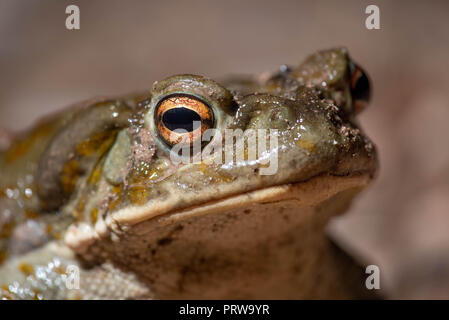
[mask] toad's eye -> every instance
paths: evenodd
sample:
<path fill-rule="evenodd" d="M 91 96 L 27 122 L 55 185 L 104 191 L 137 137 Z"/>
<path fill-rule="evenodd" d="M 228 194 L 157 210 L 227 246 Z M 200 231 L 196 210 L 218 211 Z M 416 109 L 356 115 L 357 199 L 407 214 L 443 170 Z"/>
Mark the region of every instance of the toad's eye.
<path fill-rule="evenodd" d="M 369 79 L 366 73 L 357 65 L 353 63 L 349 63 L 350 77 L 350 86 L 353 104 L 353 106 L 355 113 L 359 113 L 361 111 L 366 108 L 366 107 L 369 102 L 371 93 L 370 90 L 370 84 Z"/>
<path fill-rule="evenodd" d="M 155 115 L 155 122 L 160 135 L 166 143 L 172 146 L 178 143 L 184 143 L 191 144 L 198 139 L 200 139 L 203 133 L 214 126 L 214 115 L 212 110 L 206 103 L 195 97 L 186 95 L 173 95 L 165 98 L 157 105 Z"/>

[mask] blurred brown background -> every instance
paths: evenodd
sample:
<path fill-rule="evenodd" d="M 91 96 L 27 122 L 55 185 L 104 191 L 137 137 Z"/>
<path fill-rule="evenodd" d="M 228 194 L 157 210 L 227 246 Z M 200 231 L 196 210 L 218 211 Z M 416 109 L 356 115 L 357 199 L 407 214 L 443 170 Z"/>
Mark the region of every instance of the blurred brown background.
<path fill-rule="evenodd" d="M 374 89 L 371 107 L 361 115 L 361 125 L 377 145 L 380 156 L 381 170 L 375 184 L 361 196 L 347 215 L 334 221 L 330 229 L 337 241 L 364 264 L 376 264 L 380 266 L 382 292 L 388 297 L 410 298 L 423 297 L 449 297 L 449 70 L 448 66 L 449 42 L 449 3 L 444 1 L 322 1 L 314 3 L 303 1 L 109 1 L 0 0 L 0 127 L 16 131 L 25 128 L 41 116 L 77 101 L 97 96 L 116 95 L 150 87 L 154 81 L 176 73 L 195 73 L 214 78 L 231 73 L 253 73 L 276 70 L 282 63 L 295 64 L 314 51 L 334 46 L 347 46 L 351 54 L 370 74 Z M 70 4 L 78 4 L 81 12 L 81 30 L 71 32 L 65 28 L 65 7 Z M 380 7 L 381 30 L 365 29 L 365 9 L 371 3 Z"/>

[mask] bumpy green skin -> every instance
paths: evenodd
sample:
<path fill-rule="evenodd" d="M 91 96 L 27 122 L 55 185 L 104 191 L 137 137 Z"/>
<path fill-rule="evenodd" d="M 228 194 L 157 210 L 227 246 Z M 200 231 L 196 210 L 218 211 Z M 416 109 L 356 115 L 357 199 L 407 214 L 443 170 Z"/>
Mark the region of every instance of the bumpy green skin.
<path fill-rule="evenodd" d="M 119 297 L 112 294 L 115 283 L 105 283 L 101 290 L 96 286 L 75 295 L 61 286 L 57 273 L 50 270 L 48 274 L 53 280 L 47 285 L 43 279 L 33 282 L 37 276 L 31 271 L 43 266 L 54 266 L 54 259 L 60 259 L 59 263 L 80 265 L 80 261 L 97 265 L 93 270 L 107 274 L 107 257 L 96 257 L 86 252 L 93 242 L 105 239 L 117 241 L 128 226 L 142 221 L 142 215 L 127 218 L 127 214 L 142 207 L 164 209 L 159 214 L 170 212 L 254 190 L 282 184 L 301 182 L 321 174 L 345 176 L 360 173 L 374 174 L 377 165 L 374 147 L 356 126 L 349 85 L 349 57 L 345 49 L 339 48 L 314 54 L 298 67 L 267 76 L 234 78 L 218 83 L 200 76 L 190 75 L 178 75 L 155 83 L 150 92 L 112 100 L 106 100 L 71 109 L 46 121 L 0 156 L 0 189 L 4 193 L 0 199 L 0 253 L 5 261 L 0 269 L 0 285 L 5 285 L 0 294 L 7 298 L 88 298 L 97 297 L 128 298 L 149 297 L 149 293 L 131 275 L 123 274 L 109 281 L 123 281 L 129 289 L 121 292 Z M 278 146 L 268 146 L 267 154 L 276 154 L 279 168 L 274 175 L 263 175 L 259 172 L 266 167 L 261 158 L 253 161 L 214 163 L 215 159 L 223 154 L 223 150 L 214 150 L 197 163 L 174 165 L 169 156 L 170 149 L 161 139 L 154 124 L 154 108 L 163 97 L 177 93 L 187 94 L 199 97 L 212 107 L 216 120 L 216 129 L 276 129 L 278 133 Z M 127 222 L 120 225 L 110 223 L 112 217 L 118 217 Z M 81 275 L 89 278 L 89 273 L 83 270 Z M 214 145 L 218 138 L 214 137 L 210 145 Z"/>

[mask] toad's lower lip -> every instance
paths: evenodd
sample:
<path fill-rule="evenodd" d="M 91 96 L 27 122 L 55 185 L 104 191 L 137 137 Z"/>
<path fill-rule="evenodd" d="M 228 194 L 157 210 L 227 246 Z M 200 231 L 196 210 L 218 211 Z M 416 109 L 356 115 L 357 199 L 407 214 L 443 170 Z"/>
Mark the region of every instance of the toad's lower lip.
<path fill-rule="evenodd" d="M 265 203 L 280 202 L 286 200 L 293 200 L 297 201 L 298 207 L 313 206 L 322 202 L 337 193 L 347 189 L 356 188 L 363 188 L 371 181 L 372 177 L 369 173 L 360 173 L 347 176 L 335 176 L 327 174 L 322 174 L 314 177 L 306 181 L 269 187 L 248 192 L 180 209 L 170 210 L 172 209 L 168 201 L 156 205 L 152 204 L 139 207 L 126 208 L 113 213 L 106 218 L 106 224 L 113 230 L 119 230 L 123 231 L 132 226 L 154 218 L 159 217 L 158 222 L 162 225 L 171 224 L 186 219 L 207 214 L 212 212 L 216 213 L 227 210 L 249 206 L 255 203 Z"/>

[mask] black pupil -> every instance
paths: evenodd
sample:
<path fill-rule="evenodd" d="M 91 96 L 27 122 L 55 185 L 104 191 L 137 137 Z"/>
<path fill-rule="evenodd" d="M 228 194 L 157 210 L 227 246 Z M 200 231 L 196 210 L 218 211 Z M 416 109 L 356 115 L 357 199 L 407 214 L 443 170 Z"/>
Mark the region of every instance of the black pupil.
<path fill-rule="evenodd" d="M 167 110 L 162 116 L 162 120 L 164 124 L 169 130 L 173 131 L 177 129 L 183 129 L 191 133 L 194 129 L 194 121 L 201 121 L 201 118 L 198 113 L 192 110 L 182 107 L 178 107 L 180 108 L 175 108 Z"/>

